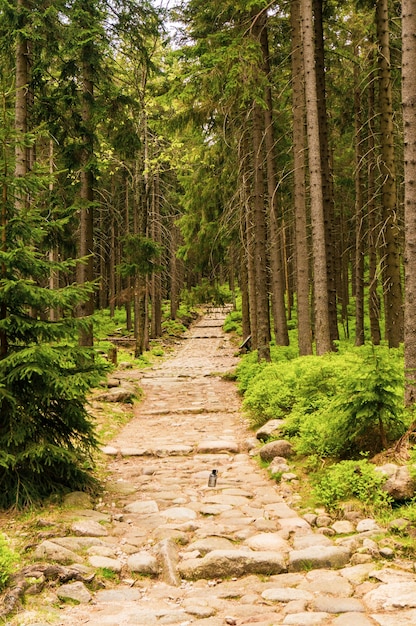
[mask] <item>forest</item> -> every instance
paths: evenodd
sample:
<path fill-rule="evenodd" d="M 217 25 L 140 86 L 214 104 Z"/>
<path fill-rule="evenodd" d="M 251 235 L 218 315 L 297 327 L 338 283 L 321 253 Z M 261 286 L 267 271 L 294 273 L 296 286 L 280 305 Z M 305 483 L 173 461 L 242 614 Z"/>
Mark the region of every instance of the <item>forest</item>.
<path fill-rule="evenodd" d="M 387 418 L 378 430 L 383 448 L 391 442 L 383 426 L 392 421 L 391 439 L 400 435 L 399 422 L 412 429 L 411 411 L 416 399 L 416 78 L 416 0 L 300 0 L 265 2 L 261 0 L 190 0 L 162 6 L 138 0 L 0 0 L 1 189 L 0 364 L 0 490 L 11 495 L 0 501 L 2 507 L 41 498 L 63 487 L 93 489 L 95 480 L 90 471 L 90 455 L 97 442 L 85 402 L 88 392 L 109 367 L 95 354 L 96 318 L 100 311 L 124 312 L 126 331 L 135 337 L 134 355 L 138 358 L 163 331 L 163 319 L 175 320 L 181 303 L 234 303 L 242 340 L 250 339 L 249 363 L 265 369 L 276 351 L 292 357 L 319 357 L 319 373 L 331 355 L 345 353 L 346 345 L 365 349 L 366 358 L 377 350 L 371 419 L 377 420 L 392 398 L 380 399 L 381 390 L 393 385 L 394 406 L 407 410 L 408 420 Z M 360 409 L 356 387 L 345 401 L 356 416 Z M 344 360 L 358 377 L 361 365 Z M 395 362 L 394 372 L 378 366 Z M 365 419 L 360 436 L 370 427 Z"/>

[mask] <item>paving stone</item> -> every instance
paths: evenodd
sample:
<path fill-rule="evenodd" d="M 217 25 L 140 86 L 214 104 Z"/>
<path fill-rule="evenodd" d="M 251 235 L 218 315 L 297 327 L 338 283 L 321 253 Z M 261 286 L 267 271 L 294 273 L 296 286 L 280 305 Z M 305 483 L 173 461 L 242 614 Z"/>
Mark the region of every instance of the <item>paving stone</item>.
<path fill-rule="evenodd" d="M 304 612 L 296 614 L 286 615 L 282 623 L 284 626 L 288 625 L 295 626 L 319 626 L 325 624 L 330 616 L 328 613 L 320 613 Z"/>
<path fill-rule="evenodd" d="M 319 612 L 319 611 L 334 614 L 343 613 L 364 612 L 365 610 L 364 604 L 358 599 L 348 597 L 348 598 L 328 596 L 322 596 L 315 599 L 312 605 L 313 610 Z"/>
<path fill-rule="evenodd" d="M 281 572 L 285 569 L 284 561 L 280 555 L 273 552 L 255 552 L 239 550 L 214 550 L 201 559 L 189 559 L 179 564 L 178 568 L 181 575 L 185 578 L 195 579 L 196 578 L 220 578 L 236 576 L 241 576 L 252 573 L 259 574 L 277 574 Z"/>
<path fill-rule="evenodd" d="M 57 590 L 57 595 L 60 599 L 65 600 L 71 600 L 81 604 L 86 604 L 91 602 L 92 598 L 91 594 L 85 585 L 81 582 L 74 582 L 69 584 L 61 585 Z"/>
<path fill-rule="evenodd" d="M 297 571 L 308 570 L 316 568 L 339 568 L 345 566 L 350 557 L 350 553 L 347 549 L 343 548 L 327 546 L 313 546 L 302 550 L 293 550 L 289 555 L 289 562 L 288 566 L 289 570 L 293 572 Z"/>
<path fill-rule="evenodd" d="M 363 597 L 365 603 L 371 611 L 389 611 L 407 608 L 416 608 L 416 582 L 397 582 L 386 584 L 381 584 L 378 588 L 371 591 Z"/>

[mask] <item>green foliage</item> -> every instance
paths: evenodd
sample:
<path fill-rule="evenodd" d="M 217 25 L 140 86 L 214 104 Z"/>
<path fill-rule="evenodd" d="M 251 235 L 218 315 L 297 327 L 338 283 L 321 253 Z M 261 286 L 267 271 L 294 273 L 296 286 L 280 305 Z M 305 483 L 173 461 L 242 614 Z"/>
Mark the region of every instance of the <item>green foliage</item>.
<path fill-rule="evenodd" d="M 197 306 L 203 304 L 211 304 L 221 306 L 232 301 L 232 293 L 227 285 L 219 285 L 215 282 L 205 278 L 199 282 L 199 284 L 183 291 L 181 295 L 181 300 L 189 306 Z"/>
<path fill-rule="evenodd" d="M 122 277 L 134 277 L 139 275 L 143 276 L 161 268 L 157 265 L 157 260 L 160 256 L 161 252 L 161 246 L 154 241 L 141 235 L 130 235 L 125 238 L 124 245 L 124 253 L 126 261 L 117 268 Z"/>
<path fill-rule="evenodd" d="M 245 392 L 243 407 L 248 412 L 252 426 L 258 427 L 271 418 L 286 418 L 284 430 L 286 434 L 293 437 L 296 448 L 300 454 L 347 458 L 357 456 L 362 452 L 375 453 L 404 433 L 407 424 L 403 407 L 403 377 L 402 357 L 400 352 L 381 347 L 374 348 L 362 347 L 338 354 L 332 353 L 318 357 L 314 356 L 302 357 L 264 364 L 257 364 L 255 353 L 245 356 L 237 368 L 237 375 L 240 390 Z M 280 353 L 284 357 L 290 354 L 282 349 Z"/>
<path fill-rule="evenodd" d="M 180 322 L 176 320 L 166 320 L 162 322 L 162 327 L 163 333 L 171 337 L 178 337 L 182 335 L 186 331 L 186 327 Z"/>
<path fill-rule="evenodd" d="M 382 488 L 386 477 L 377 472 L 374 465 L 365 460 L 352 461 L 348 460 L 336 464 L 323 471 L 314 488 L 314 493 L 319 500 L 329 511 L 338 509 L 341 503 L 356 499 L 365 506 L 369 505 L 377 509 L 384 507 L 392 500 Z"/>
<path fill-rule="evenodd" d="M 233 311 L 227 315 L 223 327 L 224 331 L 228 333 L 233 332 L 237 334 L 238 336 L 242 336 L 242 316 L 241 311 Z"/>
<path fill-rule="evenodd" d="M 8 545 L 7 538 L 2 534 L 0 534 L 0 592 L 6 586 L 11 574 L 13 573 L 14 567 L 18 557 Z"/>

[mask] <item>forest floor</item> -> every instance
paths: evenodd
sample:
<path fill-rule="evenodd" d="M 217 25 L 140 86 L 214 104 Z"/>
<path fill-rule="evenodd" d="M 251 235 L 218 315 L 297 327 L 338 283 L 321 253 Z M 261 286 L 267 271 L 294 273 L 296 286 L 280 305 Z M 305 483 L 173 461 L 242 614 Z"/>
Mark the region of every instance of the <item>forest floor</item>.
<path fill-rule="evenodd" d="M 276 626 L 280 625 L 395 626 L 416 625 L 416 578 L 412 560 L 406 561 L 383 550 L 385 531 L 373 519 L 333 520 L 322 511 L 304 512 L 299 494 L 300 483 L 292 473 L 277 485 L 250 452 L 254 435 L 248 430 L 235 384 L 223 376 L 237 365 L 236 347 L 222 331 L 224 315 L 214 310 L 194 323 L 170 357 L 146 371 L 131 370 L 123 374 L 140 385 L 144 397 L 134 405 L 134 416 L 103 450 L 105 457 L 106 490 L 98 505 L 81 500 L 75 508 L 63 509 L 58 525 L 43 514 L 44 531 L 32 546 L 33 560 L 49 558 L 68 563 L 84 575 L 85 580 L 45 586 L 40 594 L 29 596 L 21 609 L 5 622 L 8 626 L 45 625 L 74 626 L 149 626 L 169 623 L 175 626 Z M 208 486 L 209 475 L 216 468 L 218 477 L 215 487 Z M 96 583 L 87 581 L 90 571 L 97 573 Z"/>

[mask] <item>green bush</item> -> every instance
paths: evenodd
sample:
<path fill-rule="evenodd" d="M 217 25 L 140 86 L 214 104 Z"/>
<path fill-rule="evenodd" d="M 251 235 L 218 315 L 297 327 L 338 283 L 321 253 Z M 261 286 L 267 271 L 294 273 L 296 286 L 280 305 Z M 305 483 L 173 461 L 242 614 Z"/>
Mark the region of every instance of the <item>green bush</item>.
<path fill-rule="evenodd" d="M 0 591 L 4 589 L 7 584 L 10 577 L 13 572 L 15 564 L 17 560 L 17 555 L 10 549 L 8 545 L 7 538 L 2 534 L 0 534 Z"/>
<path fill-rule="evenodd" d="M 294 443 L 298 454 L 338 458 L 356 458 L 363 452 L 373 454 L 383 449 L 405 432 L 408 420 L 405 416 L 403 402 L 403 366 L 401 352 L 379 346 L 375 348 L 365 346 L 340 353 L 332 353 L 322 356 L 310 356 L 291 359 L 289 350 L 276 348 L 280 353 L 280 361 L 258 364 L 256 353 L 252 353 L 243 358 L 237 369 L 239 388 L 244 394 L 244 406 L 253 427 L 259 427 L 269 419 L 286 417 L 283 431 L 287 435 L 295 438 Z"/>
<path fill-rule="evenodd" d="M 374 465 L 365 460 L 352 461 L 346 460 L 329 467 L 320 476 L 313 490 L 320 503 L 330 511 L 338 509 L 341 503 L 356 499 L 365 506 L 369 504 L 376 509 L 384 507 L 391 502 L 391 497 L 381 488 L 387 478 L 377 472 Z"/>

